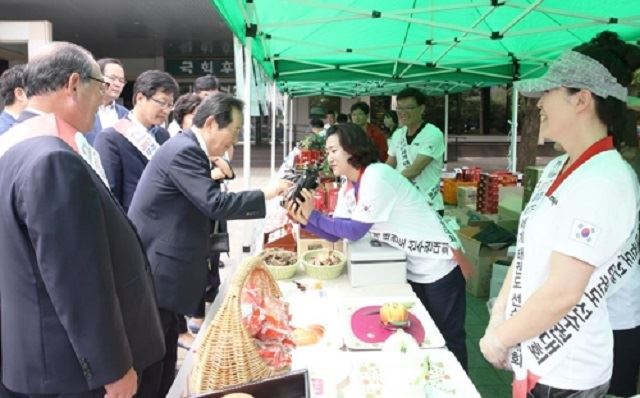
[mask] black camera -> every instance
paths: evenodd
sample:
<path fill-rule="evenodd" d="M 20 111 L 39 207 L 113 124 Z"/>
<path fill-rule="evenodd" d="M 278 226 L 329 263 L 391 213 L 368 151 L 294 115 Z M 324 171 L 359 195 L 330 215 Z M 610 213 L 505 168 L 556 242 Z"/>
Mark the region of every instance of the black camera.
<path fill-rule="evenodd" d="M 285 203 L 292 201 L 294 201 L 294 204 L 297 208 L 297 204 L 295 204 L 295 199 L 300 199 L 298 200 L 305 201 L 301 193 L 303 189 L 307 189 L 311 191 L 315 190 L 318 186 L 319 172 L 317 168 L 308 168 L 301 174 L 297 174 L 291 178 L 294 183 L 294 185 L 286 196 Z"/>

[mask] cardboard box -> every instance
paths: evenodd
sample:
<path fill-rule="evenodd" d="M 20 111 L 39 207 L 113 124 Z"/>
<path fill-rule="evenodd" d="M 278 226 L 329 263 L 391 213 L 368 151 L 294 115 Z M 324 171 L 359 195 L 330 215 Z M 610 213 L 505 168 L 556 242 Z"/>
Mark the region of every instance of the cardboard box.
<path fill-rule="evenodd" d="M 514 234 L 516 234 L 518 230 L 519 223 L 519 219 L 514 219 L 516 220 L 498 220 L 496 223 L 497 225 Z"/>
<path fill-rule="evenodd" d="M 477 187 L 473 186 L 457 186 L 457 206 L 463 208 L 470 205 L 475 206 L 477 197 Z"/>
<path fill-rule="evenodd" d="M 484 225 L 481 224 L 473 226 L 463 227 L 458 231 L 458 235 L 465 251 L 465 254 L 474 267 L 474 273 L 467 279 L 466 284 L 467 292 L 477 297 L 482 298 L 488 297 L 490 288 L 490 282 L 492 270 L 492 265 L 498 257 L 502 257 L 506 255 L 507 251 L 507 247 L 497 248 L 492 248 L 484 245 L 473 237 L 482 230 Z"/>
<path fill-rule="evenodd" d="M 445 210 L 445 214 L 450 216 L 456 219 L 457 223 L 461 226 L 467 226 L 472 222 L 476 221 L 480 219 L 480 215 L 475 210 L 475 205 L 468 205 L 470 206 L 461 207 L 449 208 Z"/>
<path fill-rule="evenodd" d="M 500 220 L 515 220 L 519 219 L 522 208 L 523 195 L 524 191 L 523 187 L 511 186 L 506 187 L 501 187 L 499 190 L 499 197 L 498 214 Z"/>
<path fill-rule="evenodd" d="M 325 249 L 336 250 L 344 253 L 344 241 L 340 240 L 334 243 L 320 238 L 315 239 L 299 238 L 297 242 L 297 251 L 299 258 L 308 251 L 312 250 L 321 249 Z"/>
<path fill-rule="evenodd" d="M 395 284 L 402 284 L 406 283 L 406 252 L 392 247 L 386 244 L 375 241 L 376 243 L 372 244 L 373 239 L 366 237 L 358 241 L 346 243 L 346 249 L 348 265 L 348 275 L 351 286 L 356 287 L 376 285 Z"/>
<path fill-rule="evenodd" d="M 476 182 L 470 181 L 463 181 L 452 179 L 442 179 L 442 190 L 443 200 L 445 204 L 457 205 L 457 191 L 458 187 L 465 186 L 476 186 Z"/>

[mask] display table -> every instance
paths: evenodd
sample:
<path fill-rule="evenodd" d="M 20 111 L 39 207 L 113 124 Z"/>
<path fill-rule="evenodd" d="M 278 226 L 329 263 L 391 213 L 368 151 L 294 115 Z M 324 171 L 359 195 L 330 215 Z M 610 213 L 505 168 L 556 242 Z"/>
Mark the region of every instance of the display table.
<path fill-rule="evenodd" d="M 426 387 L 438 392 L 437 396 L 448 396 L 480 397 L 456 359 L 444 347 L 444 340 L 426 311 L 417 298 L 408 284 L 383 285 L 352 288 L 345 273 L 335 280 L 319 281 L 306 277 L 300 269 L 293 279 L 278 282 L 284 297 L 290 304 L 293 325 L 299 328 L 316 323 L 325 327 L 325 335 L 317 344 L 296 348 L 292 355 L 292 370 L 309 369 L 311 397 L 365 396 L 362 392 L 370 393 L 372 397 L 384 397 L 381 390 L 377 390 L 378 396 L 364 386 L 381 385 L 381 380 L 375 381 L 377 367 L 384 362 L 384 354 L 374 346 L 358 345 L 349 321 L 354 308 L 390 302 L 413 302 L 415 306 L 411 310 L 418 318 L 424 327 L 425 337 L 421 352 L 427 355 L 434 371 L 433 376 L 429 373 L 430 380 Z M 168 396 L 174 398 L 189 396 L 188 381 L 197 356 L 193 352 L 202 342 L 204 333 L 200 333 L 197 337 L 192 350 L 186 357 Z M 202 330 L 206 330 L 226 295 L 226 282 L 206 315 Z"/>

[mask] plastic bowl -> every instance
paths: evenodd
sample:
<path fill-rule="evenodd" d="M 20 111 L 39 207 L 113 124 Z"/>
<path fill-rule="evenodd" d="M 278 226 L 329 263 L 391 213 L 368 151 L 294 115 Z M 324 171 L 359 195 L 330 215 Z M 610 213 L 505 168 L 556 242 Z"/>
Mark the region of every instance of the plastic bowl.
<path fill-rule="evenodd" d="M 315 250 L 312 250 L 304 253 L 301 260 L 307 274 L 311 277 L 323 280 L 334 279 L 341 275 L 346 265 L 346 258 L 344 254 L 336 250 L 322 249 Z M 312 264 L 311 262 L 316 256 L 326 254 L 329 252 L 335 253 L 341 259 L 336 265 L 326 265 L 320 266 Z"/>
<path fill-rule="evenodd" d="M 299 260 L 294 263 L 290 265 L 279 266 L 275 265 L 270 265 L 265 262 L 265 266 L 273 277 L 273 278 L 277 280 L 290 279 L 295 275 L 299 264 Z M 266 249 L 260 256 L 264 259 L 265 254 L 273 254 L 281 251 L 284 252 L 290 252 L 285 250 L 271 249 Z"/>

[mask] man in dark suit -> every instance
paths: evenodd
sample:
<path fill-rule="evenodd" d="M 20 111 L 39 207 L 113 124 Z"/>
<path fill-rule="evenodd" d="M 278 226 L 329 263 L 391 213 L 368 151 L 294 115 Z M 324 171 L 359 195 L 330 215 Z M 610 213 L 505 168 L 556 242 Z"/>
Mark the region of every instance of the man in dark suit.
<path fill-rule="evenodd" d="M 16 123 L 17 118 L 27 105 L 28 101 L 24 87 L 24 80 L 23 75 L 25 65 L 16 65 L 4 71 L 0 77 L 0 97 L 4 104 L 4 108 L 0 115 L 0 135 L 8 130 L 12 125 Z"/>
<path fill-rule="evenodd" d="M 109 87 L 103 95 L 101 104 L 95 117 L 93 127 L 85 136 L 88 142 L 93 145 L 94 140 L 98 133 L 104 129 L 111 127 L 120 119 L 124 118 L 129 112 L 129 110 L 116 102 L 121 94 L 126 82 L 123 66 L 120 60 L 113 58 L 103 58 L 97 61 L 103 77 L 105 81 L 109 83 Z"/>
<path fill-rule="evenodd" d="M 156 70 L 150 70 L 142 73 L 136 80 L 133 90 L 133 96 L 134 108 L 126 119 L 122 119 L 115 125 L 100 132 L 97 136 L 94 145 L 99 154 L 112 192 L 127 212 L 141 175 L 145 167 L 159 146 L 169 139 L 169 133 L 158 125 L 164 123 L 173 107 L 174 99 L 178 92 L 178 86 L 175 80 L 167 73 Z"/>
<path fill-rule="evenodd" d="M 103 81 L 98 66 L 88 51 L 74 44 L 58 42 L 44 48 L 31 59 L 24 73 L 31 107 L 38 115 L 16 125 L 0 138 L 0 185 L 7 194 L 0 199 L 0 249 L 3 259 L 0 263 L 2 381 L 9 390 L 34 396 L 87 397 L 133 397 L 137 388 L 137 375 L 164 355 L 164 345 L 149 267 L 135 230 L 108 190 L 97 155 L 79 132 L 89 130 L 107 83 Z"/>
<path fill-rule="evenodd" d="M 159 149 L 144 171 L 135 194 L 128 215 L 136 226 L 152 267 L 161 319 L 164 329 L 167 354 L 163 362 L 157 364 L 163 374 L 158 397 L 165 396 L 174 378 L 177 346 L 177 314 L 190 314 L 195 310 L 205 289 L 211 220 L 242 219 L 260 218 L 265 216 L 265 201 L 282 193 L 289 185 L 285 182 L 277 182 L 266 189 L 233 193 L 221 192 L 219 185 L 212 177 L 210 160 L 228 177 L 231 173 L 227 164 L 221 157 L 234 142 L 243 122 L 241 101 L 228 94 L 218 93 L 206 98 L 196 110 L 192 128 L 171 139 Z M 145 373 L 142 383 L 147 383 Z"/>

